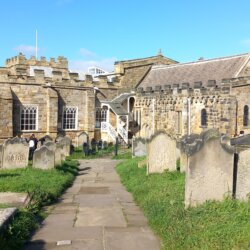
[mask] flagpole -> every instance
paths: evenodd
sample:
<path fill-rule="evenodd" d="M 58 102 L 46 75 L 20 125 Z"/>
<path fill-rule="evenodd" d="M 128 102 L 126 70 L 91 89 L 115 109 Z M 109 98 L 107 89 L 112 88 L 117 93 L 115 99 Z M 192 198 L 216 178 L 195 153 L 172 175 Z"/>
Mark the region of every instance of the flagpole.
<path fill-rule="evenodd" d="M 38 33 L 36 29 L 36 60 L 38 60 Z"/>

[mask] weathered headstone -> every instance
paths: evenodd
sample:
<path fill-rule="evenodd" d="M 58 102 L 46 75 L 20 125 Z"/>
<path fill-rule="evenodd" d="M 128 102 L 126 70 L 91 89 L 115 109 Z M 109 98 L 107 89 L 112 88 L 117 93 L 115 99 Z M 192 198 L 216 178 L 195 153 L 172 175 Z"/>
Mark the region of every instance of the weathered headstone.
<path fill-rule="evenodd" d="M 62 161 L 66 160 L 65 159 L 65 156 L 63 150 L 63 146 L 57 143 L 56 142 L 56 147 L 54 153 L 55 151 L 55 164 L 56 166 L 61 165 Z"/>
<path fill-rule="evenodd" d="M 56 147 L 56 143 L 55 143 L 52 141 L 47 141 L 49 142 L 45 142 L 44 146 L 46 146 L 49 150 L 54 151 L 55 151 Z"/>
<path fill-rule="evenodd" d="M 186 172 L 186 171 L 188 164 L 188 155 L 184 153 L 181 152 L 180 157 L 180 172 Z"/>
<path fill-rule="evenodd" d="M 248 200 L 250 197 L 250 135 L 246 133 L 246 135 L 236 138 L 231 139 L 231 145 L 234 145 L 238 154 L 238 161 L 237 168 L 238 170 L 237 175 L 236 190 L 236 194 L 235 198 L 244 201 Z"/>
<path fill-rule="evenodd" d="M 45 135 L 44 138 L 45 142 L 53 141 L 53 138 L 51 136 L 47 135 Z"/>
<path fill-rule="evenodd" d="M 239 153 L 238 168 L 237 180 L 236 189 L 236 198 L 245 201 L 249 199 L 250 197 L 250 147 Z"/>
<path fill-rule="evenodd" d="M 147 153 L 146 144 L 146 140 L 142 138 L 135 138 L 134 140 L 133 138 L 132 145 L 132 152 L 133 156 L 139 157 L 141 156 L 145 156 Z"/>
<path fill-rule="evenodd" d="M 14 137 L 16 138 L 7 139 L 4 143 L 2 149 L 2 168 L 12 169 L 19 168 L 23 168 L 27 166 L 28 165 L 29 147 L 28 143 L 23 139 L 22 138 Z"/>
<path fill-rule="evenodd" d="M 78 146 L 81 146 L 85 143 L 89 143 L 89 138 L 87 133 L 86 132 L 82 132 L 78 137 Z"/>
<path fill-rule="evenodd" d="M 33 157 L 33 166 L 34 168 L 47 169 L 51 169 L 55 167 L 55 156 L 54 151 L 49 150 L 46 146 L 43 146 L 39 149 L 35 150 Z"/>
<path fill-rule="evenodd" d="M 233 160 L 234 148 L 222 143 L 221 137 L 219 131 L 214 129 L 211 129 L 202 134 L 189 145 L 187 142 L 185 151 L 189 157 L 189 162 L 186 173 L 185 192 L 185 206 L 195 206 L 203 203 L 208 200 L 223 200 L 227 195 L 231 197 L 233 173 Z"/>
<path fill-rule="evenodd" d="M 63 147 L 63 153 L 65 156 L 69 156 L 70 155 L 70 151 L 71 139 L 67 137 L 63 137 L 65 138 L 60 139 L 58 143 L 60 145 Z"/>
<path fill-rule="evenodd" d="M 159 131 L 149 139 L 147 145 L 147 161 L 148 173 L 161 173 L 165 170 L 174 171 L 176 170 L 176 141 L 168 136 L 165 132 Z"/>

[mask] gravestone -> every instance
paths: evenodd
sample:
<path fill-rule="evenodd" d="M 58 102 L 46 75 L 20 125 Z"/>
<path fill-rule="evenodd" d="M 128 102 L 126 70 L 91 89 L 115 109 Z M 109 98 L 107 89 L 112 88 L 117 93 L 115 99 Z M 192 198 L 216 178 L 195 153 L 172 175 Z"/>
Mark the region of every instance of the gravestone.
<path fill-rule="evenodd" d="M 56 137 L 55 142 L 59 142 L 60 140 L 64 138 L 65 137 L 61 134 L 60 134 Z"/>
<path fill-rule="evenodd" d="M 53 141 L 53 138 L 51 136 L 47 135 L 45 135 L 44 138 L 45 142 Z"/>
<path fill-rule="evenodd" d="M 231 145 L 234 145 L 236 148 L 236 152 L 238 152 L 238 171 L 237 175 L 236 192 L 236 198 L 243 201 L 247 201 L 250 197 L 250 135 L 246 133 L 246 135 L 236 138 L 231 139 Z"/>
<path fill-rule="evenodd" d="M 55 155 L 53 151 L 49 150 L 46 146 L 43 146 L 39 149 L 35 150 L 33 157 L 33 166 L 34 168 L 47 169 L 51 169 L 55 167 Z"/>
<path fill-rule="evenodd" d="M 212 129 L 203 133 L 192 142 L 190 144 L 186 143 L 184 150 L 189 157 L 189 163 L 186 171 L 185 194 L 185 206 L 195 206 L 203 203 L 209 200 L 216 200 L 220 201 L 229 196 L 231 197 L 232 190 L 233 170 L 233 160 L 234 148 L 229 146 L 221 142 L 223 141 L 218 130 Z"/>
<path fill-rule="evenodd" d="M 236 198 L 241 200 L 246 201 L 250 198 L 250 148 L 245 149 L 245 150 L 240 152 L 239 154 L 238 167 L 237 181 L 236 190 Z"/>
<path fill-rule="evenodd" d="M 165 132 L 159 131 L 149 139 L 147 145 L 147 161 L 148 173 L 161 173 L 165 170 L 174 171 L 176 170 L 176 141 L 168 136 Z"/>
<path fill-rule="evenodd" d="M 61 165 L 62 161 L 66 160 L 65 159 L 65 156 L 63 150 L 63 146 L 57 143 L 56 142 L 56 147 L 54 153 L 55 151 L 55 165 L 58 166 L 56 165 Z"/>
<path fill-rule="evenodd" d="M 63 153 L 65 156 L 65 157 L 70 155 L 70 149 L 71 143 L 71 139 L 67 137 L 64 137 L 58 141 L 58 144 L 62 146 Z"/>
<path fill-rule="evenodd" d="M 87 133 L 86 132 L 82 132 L 78 137 L 78 146 L 81 146 L 85 143 L 89 143 L 89 138 Z"/>
<path fill-rule="evenodd" d="M 2 147 L 2 168 L 11 169 L 20 168 L 24 168 L 28 165 L 29 147 L 28 143 L 23 139 L 22 138 L 14 137 L 16 138 L 7 139 L 4 143 Z"/>
<path fill-rule="evenodd" d="M 49 142 L 45 142 L 44 145 L 45 146 L 50 150 L 53 151 L 55 151 L 56 147 L 56 143 L 55 143 L 52 141 L 47 141 Z"/>
<path fill-rule="evenodd" d="M 145 156 L 147 153 L 146 144 L 146 140 L 142 138 L 135 138 L 134 140 L 133 138 L 132 145 L 132 152 L 133 156 L 139 157 L 141 156 Z"/>
<path fill-rule="evenodd" d="M 107 141 L 103 141 L 102 148 L 102 149 L 106 150 L 108 148 L 108 144 Z"/>
<path fill-rule="evenodd" d="M 182 152 L 180 154 L 180 172 L 186 172 L 186 171 L 188 164 L 188 158 L 187 154 L 186 154 Z"/>

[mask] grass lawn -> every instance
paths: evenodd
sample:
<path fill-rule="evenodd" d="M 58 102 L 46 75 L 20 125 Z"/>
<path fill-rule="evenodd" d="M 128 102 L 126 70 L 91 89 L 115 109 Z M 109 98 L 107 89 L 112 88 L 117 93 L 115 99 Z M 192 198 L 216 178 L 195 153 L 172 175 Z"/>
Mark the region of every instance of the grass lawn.
<path fill-rule="evenodd" d="M 91 159 L 98 158 L 102 157 L 106 155 L 110 155 L 114 154 L 114 146 L 110 146 L 106 149 L 104 149 L 99 151 L 97 150 L 95 154 L 87 156 L 84 155 L 82 147 L 76 147 L 74 152 L 69 156 L 68 155 L 67 159 L 72 159 L 70 160 L 77 159 Z"/>
<path fill-rule="evenodd" d="M 146 177 L 146 168 L 141 169 L 137 168 L 137 162 L 141 159 L 135 158 L 124 161 L 117 166 L 117 171 L 121 177 L 122 182 L 126 187 L 128 191 L 132 193 L 136 202 L 144 211 L 144 213 L 148 219 L 150 225 L 157 235 L 162 239 L 163 249 L 250 249 L 250 201 L 246 203 L 242 203 L 237 201 L 227 200 L 220 202 L 208 202 L 196 208 L 184 209 L 184 184 L 185 178 L 184 174 L 177 172 L 166 172 L 162 174 L 153 174 Z"/>
<path fill-rule="evenodd" d="M 114 156 L 111 158 L 116 159 L 126 159 L 131 158 L 131 148 L 125 149 L 124 149 L 120 146 L 118 150 L 118 154 L 117 156 L 113 155 L 115 154 L 115 148 L 114 146 L 110 146 L 106 149 L 98 151 L 98 149 L 95 154 L 87 156 L 86 157 L 83 153 L 82 147 L 76 147 L 74 152 L 69 156 L 66 158 L 71 160 L 82 159 L 89 159 L 100 158 L 106 156 Z"/>
<path fill-rule="evenodd" d="M 29 237 L 31 232 L 38 227 L 39 223 L 45 216 L 45 214 L 42 209 L 43 206 L 48 205 L 55 201 L 62 193 L 65 189 L 71 185 L 77 173 L 77 161 L 66 160 L 61 166 L 51 170 L 32 169 L 30 166 L 24 169 L 6 170 L 0 170 L 0 192 L 5 192 L 9 191 L 14 192 L 28 192 L 31 197 L 31 203 L 25 208 L 20 209 L 15 217 L 6 230 L 0 233 L 0 249 L 10 250 L 15 249 L 22 249 L 22 245 Z"/>

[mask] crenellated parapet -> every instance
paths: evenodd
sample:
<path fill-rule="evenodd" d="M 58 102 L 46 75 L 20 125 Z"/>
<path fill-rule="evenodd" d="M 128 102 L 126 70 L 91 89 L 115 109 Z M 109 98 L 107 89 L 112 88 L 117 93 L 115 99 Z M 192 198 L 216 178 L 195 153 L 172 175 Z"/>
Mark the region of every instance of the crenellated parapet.
<path fill-rule="evenodd" d="M 81 73 L 75 72 L 71 72 L 68 68 L 68 62 L 66 58 L 61 56 L 56 59 L 52 58 L 47 61 L 45 57 L 41 57 L 38 61 L 33 55 L 29 60 L 21 53 L 19 55 L 6 60 L 6 67 L 0 69 L 0 83 L 19 84 L 25 84 L 50 86 L 81 87 L 91 88 L 96 85 L 100 88 L 106 89 L 110 87 L 110 80 L 105 76 L 100 76 L 97 78 L 93 78 L 92 75 Z M 117 82 L 113 82 L 111 87 L 117 87 L 119 85 Z"/>
<path fill-rule="evenodd" d="M 40 60 L 35 60 L 37 59 L 33 56 L 30 57 L 30 59 L 26 59 L 26 58 L 22 53 L 18 53 L 20 54 L 16 56 L 9 59 L 7 59 L 5 64 L 7 68 L 12 67 L 18 65 L 35 66 L 50 67 L 54 68 L 67 69 L 68 67 L 68 61 L 65 57 L 61 56 L 58 57 L 56 61 L 55 58 L 50 58 L 50 60 L 46 60 L 46 58 L 45 57 L 41 57 Z"/>

